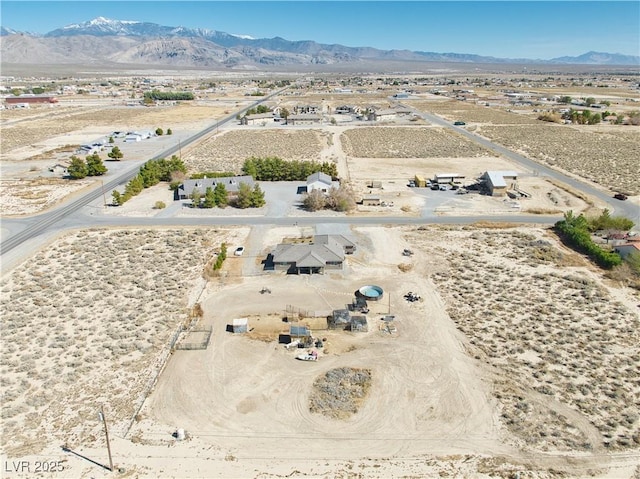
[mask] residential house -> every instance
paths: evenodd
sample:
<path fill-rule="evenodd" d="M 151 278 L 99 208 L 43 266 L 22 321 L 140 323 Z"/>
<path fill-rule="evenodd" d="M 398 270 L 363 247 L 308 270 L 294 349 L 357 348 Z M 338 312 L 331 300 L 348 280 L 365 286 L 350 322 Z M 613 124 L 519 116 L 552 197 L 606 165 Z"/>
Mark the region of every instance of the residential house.
<path fill-rule="evenodd" d="M 292 274 L 312 274 L 316 273 L 323 274 L 326 269 L 342 269 L 346 251 L 354 252 L 355 248 L 354 244 L 341 235 L 318 235 L 314 237 L 313 243 L 299 244 L 284 243 L 277 246 L 270 256 L 275 270 L 286 271 Z"/>
<path fill-rule="evenodd" d="M 294 125 L 309 125 L 318 124 L 322 122 L 322 116 L 319 114 L 311 113 L 309 114 L 299 114 L 289 115 L 287 118 L 287 124 Z"/>
<path fill-rule="evenodd" d="M 274 123 L 274 117 L 273 113 L 269 112 L 270 113 L 255 114 L 251 115 L 247 115 L 241 118 L 240 124 L 245 125 L 265 125 L 268 123 Z"/>
<path fill-rule="evenodd" d="M 307 185 L 307 194 L 314 190 L 319 190 L 325 193 L 329 192 L 333 185 L 332 177 L 322 172 L 317 172 L 308 176 L 306 181 Z"/>

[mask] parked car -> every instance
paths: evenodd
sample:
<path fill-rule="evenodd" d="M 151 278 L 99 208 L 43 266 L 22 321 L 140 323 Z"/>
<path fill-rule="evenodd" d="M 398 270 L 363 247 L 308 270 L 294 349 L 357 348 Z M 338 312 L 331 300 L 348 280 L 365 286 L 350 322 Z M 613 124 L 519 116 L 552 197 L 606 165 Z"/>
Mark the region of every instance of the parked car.
<path fill-rule="evenodd" d="M 454 124 L 454 126 L 463 126 L 467 124 L 463 121 L 456 121 L 452 124 Z"/>
<path fill-rule="evenodd" d="M 237 256 L 242 256 L 244 252 L 244 247 L 239 247 L 234 251 L 234 255 Z"/>
<path fill-rule="evenodd" d="M 627 200 L 628 196 L 622 193 L 616 193 L 614 196 L 614 198 L 622 201 Z"/>

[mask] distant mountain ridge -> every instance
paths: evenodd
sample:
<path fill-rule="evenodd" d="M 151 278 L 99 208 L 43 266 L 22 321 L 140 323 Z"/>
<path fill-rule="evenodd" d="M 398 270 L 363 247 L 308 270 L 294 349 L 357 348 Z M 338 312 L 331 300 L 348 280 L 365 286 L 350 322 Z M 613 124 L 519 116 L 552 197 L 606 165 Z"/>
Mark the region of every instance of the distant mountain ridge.
<path fill-rule="evenodd" d="M 577 57 L 564 56 L 548 60 L 500 58 L 462 53 L 443 53 L 402 50 L 384 50 L 368 47 L 350 47 L 337 44 L 321 44 L 310 40 L 300 41 L 290 41 L 280 37 L 258 39 L 245 35 L 232 34 L 208 29 L 164 26 L 148 22 L 109 19 L 104 17 L 98 17 L 90 21 L 68 25 L 42 35 L 19 32 L 4 26 L 0 29 L 0 44 L 3 62 L 24 64 L 63 63 L 101 63 L 159 65 L 194 67 L 215 66 L 240 69 L 253 69 L 266 65 L 312 65 L 355 64 L 365 61 L 380 61 L 397 60 L 414 62 L 512 63 L 614 65 L 640 65 L 640 57 L 613 53 L 589 52 Z"/>

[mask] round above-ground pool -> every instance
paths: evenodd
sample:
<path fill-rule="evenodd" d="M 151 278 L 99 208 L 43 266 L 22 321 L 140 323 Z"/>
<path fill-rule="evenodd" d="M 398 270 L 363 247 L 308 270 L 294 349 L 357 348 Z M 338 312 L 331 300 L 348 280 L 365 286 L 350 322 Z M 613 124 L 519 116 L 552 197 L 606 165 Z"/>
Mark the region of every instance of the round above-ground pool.
<path fill-rule="evenodd" d="M 372 285 L 367 285 L 362 287 L 358 290 L 358 294 L 362 297 L 369 301 L 377 301 L 383 298 L 383 290 L 380 286 Z"/>

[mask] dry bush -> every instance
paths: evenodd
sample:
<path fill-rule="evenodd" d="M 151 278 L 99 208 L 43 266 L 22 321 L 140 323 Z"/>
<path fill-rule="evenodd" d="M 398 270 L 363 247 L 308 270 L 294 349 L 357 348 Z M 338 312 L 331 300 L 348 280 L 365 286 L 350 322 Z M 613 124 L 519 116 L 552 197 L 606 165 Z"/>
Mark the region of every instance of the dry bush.
<path fill-rule="evenodd" d="M 496 156 L 493 152 L 482 147 L 456 133 L 441 128 L 427 127 L 364 127 L 346 130 L 341 136 L 341 140 L 345 153 L 353 157 L 370 158 L 434 158 L 477 157 Z"/>
<path fill-rule="evenodd" d="M 398 269 L 403 272 L 408 272 L 412 270 L 413 268 L 413 264 L 409 263 L 401 263 L 399 264 L 398 265 Z"/>
<path fill-rule="evenodd" d="M 323 375 L 316 379 L 313 386 L 313 392 L 310 396 L 309 408 L 311 412 L 322 414 L 326 416 L 338 419 L 345 419 L 356 413 L 362 403 L 366 398 L 371 385 L 372 375 L 369 369 L 343 367 L 329 370 Z"/>

